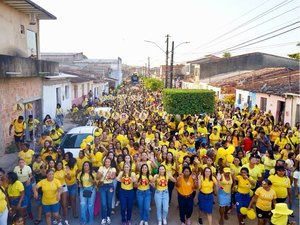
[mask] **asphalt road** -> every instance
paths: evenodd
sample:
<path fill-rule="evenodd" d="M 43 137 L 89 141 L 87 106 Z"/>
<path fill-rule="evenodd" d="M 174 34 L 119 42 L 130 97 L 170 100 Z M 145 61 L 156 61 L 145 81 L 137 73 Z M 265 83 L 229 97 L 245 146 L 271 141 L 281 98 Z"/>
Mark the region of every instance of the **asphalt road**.
<path fill-rule="evenodd" d="M 168 225 L 181 225 L 179 217 L 179 211 L 177 208 L 177 194 L 174 189 L 172 200 L 169 211 L 168 216 Z M 111 218 L 111 225 L 121 225 L 121 218 L 120 205 L 116 209 L 116 213 Z M 229 215 L 229 220 L 225 220 L 225 225 L 234 225 L 239 224 L 236 215 L 235 208 Z M 156 214 L 156 209 L 153 201 L 152 208 L 150 214 L 150 218 L 149 225 L 157 225 Z M 137 206 L 135 205 L 133 210 L 132 219 L 132 225 L 138 225 L 140 221 L 139 219 L 138 210 Z M 218 225 L 219 218 L 218 205 L 215 203 L 213 213 L 213 225 Z M 198 208 L 199 207 L 195 206 L 192 216 L 192 225 L 198 225 Z M 292 220 L 299 221 L 299 200 L 294 205 L 295 209 L 294 211 L 295 217 L 290 219 Z M 69 223 L 71 225 L 79 225 L 81 220 L 72 218 L 71 208 L 69 210 L 69 216 L 70 214 Z M 257 219 L 253 220 L 246 219 L 245 222 L 246 225 L 257 225 Z M 96 215 L 93 225 L 100 225 L 101 220 L 100 215 Z M 35 216 L 36 211 L 36 207 L 35 200 L 33 200 L 33 211 Z M 25 225 L 33 225 L 33 222 L 31 220 L 27 220 Z M 204 225 L 208 224 L 207 220 L 205 216 L 203 216 L 203 223 Z M 46 225 L 44 217 L 43 216 L 43 220 L 39 225 Z"/>

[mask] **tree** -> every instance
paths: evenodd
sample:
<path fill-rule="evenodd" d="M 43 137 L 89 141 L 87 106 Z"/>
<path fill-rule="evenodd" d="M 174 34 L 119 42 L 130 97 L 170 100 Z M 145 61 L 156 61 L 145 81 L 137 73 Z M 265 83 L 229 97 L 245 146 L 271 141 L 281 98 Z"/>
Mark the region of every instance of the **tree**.
<path fill-rule="evenodd" d="M 299 61 L 300 61 L 300 51 L 299 53 L 289 54 L 288 55 L 289 58 L 295 59 Z"/>
<path fill-rule="evenodd" d="M 223 54 L 223 58 L 230 58 L 231 57 L 231 53 L 229 52 L 224 52 Z"/>

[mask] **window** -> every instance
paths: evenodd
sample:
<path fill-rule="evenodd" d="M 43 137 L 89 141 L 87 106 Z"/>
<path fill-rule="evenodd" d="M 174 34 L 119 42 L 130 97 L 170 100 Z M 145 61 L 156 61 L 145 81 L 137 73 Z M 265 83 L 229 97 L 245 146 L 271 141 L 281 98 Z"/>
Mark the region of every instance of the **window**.
<path fill-rule="evenodd" d="M 241 104 L 242 95 L 240 93 L 238 96 L 238 104 Z"/>
<path fill-rule="evenodd" d="M 65 86 L 65 99 L 69 99 L 69 86 Z"/>
<path fill-rule="evenodd" d="M 27 48 L 28 56 L 33 57 L 37 57 L 38 53 L 37 44 L 37 34 L 34 32 L 30 30 L 27 30 L 26 34 L 27 40 Z"/>
<path fill-rule="evenodd" d="M 266 112 L 267 106 L 267 98 L 261 97 L 260 103 L 260 107 L 262 111 Z"/>
<path fill-rule="evenodd" d="M 248 96 L 247 101 L 248 107 L 251 108 L 252 108 L 252 105 L 251 96 Z"/>

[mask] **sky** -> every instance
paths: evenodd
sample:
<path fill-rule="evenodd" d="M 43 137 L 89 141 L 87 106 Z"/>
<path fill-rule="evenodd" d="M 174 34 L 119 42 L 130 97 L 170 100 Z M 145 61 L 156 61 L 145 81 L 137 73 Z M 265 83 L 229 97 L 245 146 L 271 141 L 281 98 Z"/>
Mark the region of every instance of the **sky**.
<path fill-rule="evenodd" d="M 150 67 L 164 65 L 166 58 L 166 36 L 170 34 L 169 43 L 169 57 L 171 57 L 171 44 L 174 40 L 174 64 L 184 63 L 188 61 L 199 59 L 211 54 L 221 57 L 224 51 L 234 56 L 251 52 L 262 52 L 287 57 L 287 54 L 299 52 L 300 47 L 296 46 L 300 41 L 300 0 L 294 0 L 166 0 L 44 0 L 32 0 L 46 10 L 57 17 L 57 20 L 42 20 L 40 24 L 40 40 L 41 52 L 82 52 L 90 59 L 115 59 L 119 56 L 126 65 L 145 66 L 150 58 Z M 260 42 L 252 45 L 244 46 L 255 42 Z M 155 43 L 144 42 L 148 40 Z"/>

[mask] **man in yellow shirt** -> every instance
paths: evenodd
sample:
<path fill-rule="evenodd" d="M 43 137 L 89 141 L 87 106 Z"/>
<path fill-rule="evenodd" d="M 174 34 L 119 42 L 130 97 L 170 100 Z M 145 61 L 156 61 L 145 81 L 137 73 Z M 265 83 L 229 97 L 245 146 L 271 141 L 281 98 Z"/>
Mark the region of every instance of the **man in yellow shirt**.
<path fill-rule="evenodd" d="M 15 142 L 17 146 L 19 151 L 21 151 L 22 147 L 22 143 L 24 142 L 24 138 L 25 134 L 26 124 L 23 116 L 19 116 L 18 119 L 14 119 L 10 125 L 9 128 L 9 134 L 11 137 L 11 133 L 12 127 L 14 130 L 14 136 Z"/>
<path fill-rule="evenodd" d="M 26 165 L 30 165 L 32 164 L 32 160 L 33 156 L 35 153 L 31 148 L 30 150 L 30 145 L 28 143 L 24 143 L 22 146 L 22 150 L 19 152 L 18 156 L 19 158 L 23 158 L 26 164 Z"/>
<path fill-rule="evenodd" d="M 40 123 L 40 121 L 36 119 L 33 118 L 33 115 L 29 115 L 28 118 L 27 122 L 30 138 L 32 140 L 34 139 L 34 135 L 35 137 L 38 132 L 38 126 Z"/>
<path fill-rule="evenodd" d="M 289 144 L 290 142 L 291 146 L 291 147 L 294 152 L 295 150 L 295 149 L 299 143 L 298 140 L 299 139 L 295 136 L 294 135 L 292 130 L 289 130 L 287 135 L 286 138 Z"/>

